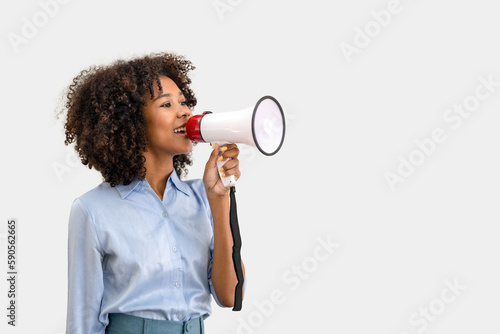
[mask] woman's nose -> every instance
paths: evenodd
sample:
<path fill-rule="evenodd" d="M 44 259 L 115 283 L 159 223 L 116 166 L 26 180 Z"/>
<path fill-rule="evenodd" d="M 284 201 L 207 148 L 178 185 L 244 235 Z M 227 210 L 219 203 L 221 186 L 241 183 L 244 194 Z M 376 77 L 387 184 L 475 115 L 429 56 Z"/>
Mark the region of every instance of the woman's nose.
<path fill-rule="evenodd" d="M 191 110 L 188 107 L 184 106 L 179 110 L 177 114 L 178 118 L 184 117 L 189 118 L 192 116 Z"/>

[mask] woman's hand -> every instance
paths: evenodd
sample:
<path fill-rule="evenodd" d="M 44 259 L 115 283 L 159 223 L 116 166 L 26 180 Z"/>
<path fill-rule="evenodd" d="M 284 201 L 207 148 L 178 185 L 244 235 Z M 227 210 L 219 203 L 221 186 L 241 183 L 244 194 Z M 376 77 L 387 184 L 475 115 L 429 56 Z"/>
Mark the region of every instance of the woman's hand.
<path fill-rule="evenodd" d="M 206 165 L 203 180 L 206 190 L 207 196 L 223 196 L 228 194 L 230 189 L 225 187 L 224 186 L 220 177 L 217 165 L 217 158 L 221 161 L 232 158 L 226 162 L 222 168 L 222 172 L 227 176 L 234 175 L 236 180 L 238 180 L 241 174 L 239 167 L 239 163 L 238 156 L 240 152 L 236 144 L 227 144 L 222 147 L 223 153 L 220 157 L 218 156 L 219 150 L 219 144 L 213 144 L 213 150 Z"/>

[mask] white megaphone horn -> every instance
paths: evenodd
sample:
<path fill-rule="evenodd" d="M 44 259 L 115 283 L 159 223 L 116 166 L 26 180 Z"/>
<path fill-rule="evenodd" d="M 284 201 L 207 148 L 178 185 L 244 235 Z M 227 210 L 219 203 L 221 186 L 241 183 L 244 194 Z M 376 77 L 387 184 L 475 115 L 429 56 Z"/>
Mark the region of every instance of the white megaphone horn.
<path fill-rule="evenodd" d="M 285 119 L 283 111 L 277 100 L 271 96 L 264 96 L 253 106 L 240 111 L 223 112 L 219 113 L 204 112 L 203 114 L 194 116 L 189 119 L 186 126 L 187 135 L 190 140 L 198 142 L 212 143 L 216 143 L 221 146 L 228 143 L 240 143 L 256 147 L 264 155 L 271 156 L 277 153 L 280 149 L 283 143 L 285 134 Z M 228 187 L 236 184 L 234 175 L 226 177 L 221 176 L 224 186 Z M 219 171 L 226 161 L 217 162 Z"/>

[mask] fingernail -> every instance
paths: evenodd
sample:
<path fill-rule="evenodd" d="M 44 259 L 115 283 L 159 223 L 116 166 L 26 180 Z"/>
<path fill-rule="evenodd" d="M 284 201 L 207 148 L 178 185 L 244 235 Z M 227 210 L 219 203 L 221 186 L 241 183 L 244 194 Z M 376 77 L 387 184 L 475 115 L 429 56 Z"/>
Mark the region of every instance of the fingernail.
<path fill-rule="evenodd" d="M 223 159 L 223 157 L 221 155 L 218 159 L 218 161 L 222 161 Z"/>
<path fill-rule="evenodd" d="M 225 177 L 226 176 L 224 172 L 221 176 L 221 177 Z"/>
<path fill-rule="evenodd" d="M 227 147 L 225 146 L 220 149 L 223 151 L 223 152 L 227 150 Z"/>
<path fill-rule="evenodd" d="M 223 168 L 220 168 L 220 171 L 221 173 L 225 171 L 224 170 Z"/>

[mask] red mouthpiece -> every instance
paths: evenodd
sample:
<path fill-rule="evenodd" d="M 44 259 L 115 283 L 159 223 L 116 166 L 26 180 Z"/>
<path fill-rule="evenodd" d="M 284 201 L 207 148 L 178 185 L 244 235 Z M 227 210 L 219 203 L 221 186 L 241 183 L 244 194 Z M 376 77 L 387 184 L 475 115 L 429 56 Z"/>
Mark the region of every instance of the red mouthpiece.
<path fill-rule="evenodd" d="M 200 127 L 201 121 L 203 117 L 207 112 L 205 112 L 201 115 L 198 115 L 191 117 L 188 121 L 186 125 L 186 130 L 188 138 L 193 141 L 198 142 L 205 142 L 202 136 L 200 131 Z"/>

